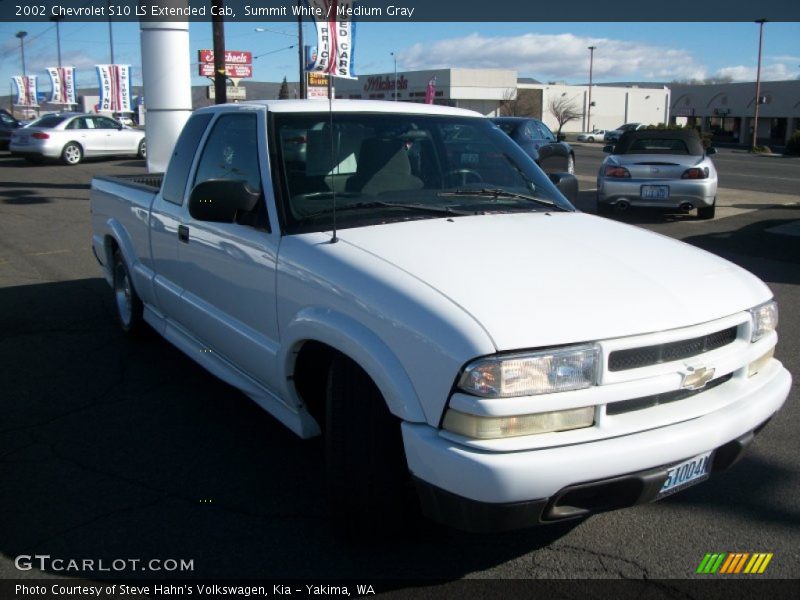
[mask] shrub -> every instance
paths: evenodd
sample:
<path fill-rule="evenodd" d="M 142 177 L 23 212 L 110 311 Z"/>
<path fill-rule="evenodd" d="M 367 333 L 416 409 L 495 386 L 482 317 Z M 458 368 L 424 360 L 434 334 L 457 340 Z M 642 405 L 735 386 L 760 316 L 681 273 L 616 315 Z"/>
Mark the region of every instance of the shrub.
<path fill-rule="evenodd" d="M 750 151 L 753 153 L 759 153 L 757 154 L 766 153 L 771 153 L 771 149 L 769 147 L 765 146 L 761 145 L 763 146 L 757 146 L 753 147 Z"/>
<path fill-rule="evenodd" d="M 800 156 L 800 130 L 798 130 L 793 133 L 788 142 L 785 149 L 784 154 L 796 156 Z"/>

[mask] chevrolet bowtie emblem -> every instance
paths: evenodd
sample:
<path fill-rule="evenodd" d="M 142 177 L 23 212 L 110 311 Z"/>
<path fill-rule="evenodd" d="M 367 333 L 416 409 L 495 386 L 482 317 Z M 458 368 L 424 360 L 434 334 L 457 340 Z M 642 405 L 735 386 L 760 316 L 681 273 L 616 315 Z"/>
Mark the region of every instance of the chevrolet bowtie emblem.
<path fill-rule="evenodd" d="M 704 367 L 697 369 L 691 367 L 687 367 L 688 373 L 684 373 L 683 381 L 681 386 L 683 389 L 694 390 L 702 389 L 713 377 L 715 370 L 714 368 L 706 368 Z"/>

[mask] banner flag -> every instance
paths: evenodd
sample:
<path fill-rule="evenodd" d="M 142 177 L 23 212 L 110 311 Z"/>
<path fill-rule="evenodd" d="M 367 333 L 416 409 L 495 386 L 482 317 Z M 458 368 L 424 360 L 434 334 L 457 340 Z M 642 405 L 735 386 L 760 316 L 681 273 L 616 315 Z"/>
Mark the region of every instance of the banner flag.
<path fill-rule="evenodd" d="M 313 16 L 317 31 L 316 59 L 306 70 L 337 77 L 357 79 L 354 65 L 355 43 L 355 24 L 352 18 L 354 0 L 305 0 Z"/>
<path fill-rule="evenodd" d="M 15 104 L 18 106 L 38 106 L 37 95 L 37 76 L 28 76 L 21 75 L 11 77 L 17 89 L 17 101 Z"/>
<path fill-rule="evenodd" d="M 99 111 L 120 112 L 132 112 L 131 95 L 131 81 L 130 65 L 123 65 L 105 64 L 103 65 L 96 65 L 99 82 L 100 94 Z"/>
<path fill-rule="evenodd" d="M 75 85 L 75 67 L 49 67 L 47 70 L 51 79 L 52 89 L 52 93 L 50 102 L 54 104 L 63 104 L 70 105 L 77 104 Z"/>
<path fill-rule="evenodd" d="M 425 97 L 425 104 L 433 104 L 435 96 L 436 88 L 435 90 L 436 82 L 436 75 L 429 80 L 426 88 Z"/>

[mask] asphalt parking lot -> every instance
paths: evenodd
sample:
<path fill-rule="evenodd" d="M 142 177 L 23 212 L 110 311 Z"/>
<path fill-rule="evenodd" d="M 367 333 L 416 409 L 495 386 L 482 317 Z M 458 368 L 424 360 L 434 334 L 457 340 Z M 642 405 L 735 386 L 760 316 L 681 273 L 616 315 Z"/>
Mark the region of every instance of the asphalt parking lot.
<path fill-rule="evenodd" d="M 778 355 L 796 380 L 788 402 L 734 469 L 656 504 L 599 515 L 572 527 L 550 527 L 494 536 L 467 535 L 423 523 L 406 534 L 371 547 L 357 547 L 338 540 L 327 519 L 323 497 L 322 444 L 298 439 L 241 394 L 220 382 L 155 334 L 131 342 L 116 329 L 110 292 L 91 253 L 88 190 L 91 175 L 143 172 L 142 161 L 126 160 L 85 163 L 78 166 L 33 166 L 0 152 L 0 444 L 0 579 L 41 577 L 39 569 L 20 571 L 13 564 L 18 555 L 46 554 L 65 559 L 192 559 L 194 571 L 168 575 L 213 578 L 436 578 L 690 578 L 706 552 L 774 552 L 765 577 L 800 578 L 800 494 L 798 381 L 800 372 L 800 160 L 758 157 L 723 151 L 716 159 L 721 175 L 718 218 L 707 222 L 682 214 L 632 211 L 609 217 L 685 241 L 725 257 L 757 274 L 770 285 L 781 307 Z M 576 145 L 581 209 L 594 212 L 593 178 L 602 157 L 601 146 Z M 145 577 L 164 575 L 127 570 L 114 575 Z M 68 573 L 91 579 L 93 573 Z M 44 574 L 65 575 L 50 568 Z"/>

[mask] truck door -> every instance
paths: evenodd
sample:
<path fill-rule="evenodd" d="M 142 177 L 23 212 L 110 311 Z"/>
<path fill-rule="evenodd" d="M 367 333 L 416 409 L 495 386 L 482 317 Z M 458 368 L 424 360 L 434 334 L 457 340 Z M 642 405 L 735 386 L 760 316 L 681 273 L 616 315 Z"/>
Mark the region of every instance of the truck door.
<path fill-rule="evenodd" d="M 178 262 L 178 238 L 189 190 L 187 184 L 198 148 L 205 132 L 213 116 L 211 113 L 199 113 L 191 117 L 185 125 L 176 143 L 160 192 L 154 202 L 150 216 L 150 241 L 155 275 L 154 286 L 158 310 L 172 321 L 181 323 L 181 296 L 183 291 L 179 283 L 181 267 Z"/>
<path fill-rule="evenodd" d="M 181 230 L 178 238 L 179 284 L 182 289 L 182 319 L 191 333 L 208 346 L 208 351 L 219 354 L 255 380 L 274 390 L 278 338 L 275 289 L 277 253 L 280 237 L 276 227 L 271 226 L 264 195 L 264 182 L 269 180 L 266 134 L 265 111 L 244 108 L 233 112 L 222 112 L 215 120 L 199 154 L 199 158 L 189 189 L 204 181 L 224 179 L 244 180 L 252 190 L 262 192 L 258 206 L 251 212 L 237 215 L 236 222 L 223 223 L 194 220 L 190 215 L 187 206 L 183 207 Z"/>

